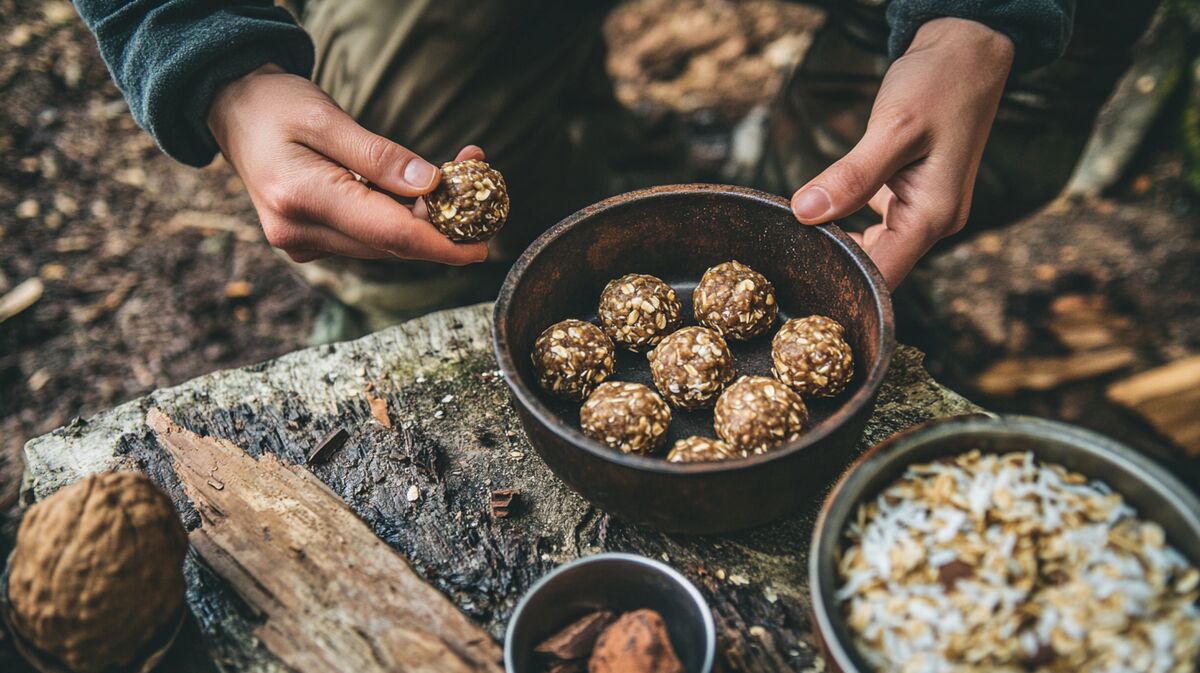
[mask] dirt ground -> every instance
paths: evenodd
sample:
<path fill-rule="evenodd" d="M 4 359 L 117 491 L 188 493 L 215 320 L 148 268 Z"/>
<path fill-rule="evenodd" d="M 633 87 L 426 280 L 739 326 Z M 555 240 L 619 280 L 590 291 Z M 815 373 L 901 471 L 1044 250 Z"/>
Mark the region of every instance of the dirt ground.
<path fill-rule="evenodd" d="M 30 308 L 0 324 L 0 511 L 8 512 L 10 536 L 20 472 L 20 450 L 26 439 L 156 389 L 211 371 L 265 360 L 303 346 L 323 298 L 299 282 L 262 241 L 249 200 L 235 174 L 222 162 L 200 172 L 171 162 L 136 125 L 69 2 L 0 0 L 0 296 L 29 279 L 40 279 L 44 292 Z M 966 242 L 930 263 L 932 292 L 942 307 L 929 313 L 949 335 L 941 341 L 923 339 L 933 370 L 995 408 L 1066 418 L 1151 444 L 1166 460 L 1184 460 L 1132 416 L 1115 414 L 1103 401 L 1107 381 L 1200 350 L 1200 280 L 1195 275 L 1200 206 L 1184 180 L 1187 169 L 1175 148 L 1174 122 L 1169 122 L 1140 156 L 1133 172 L 1108 200 L 1061 207 L 991 237 Z M 664 107 L 723 132 L 751 107 L 771 97 L 786 64 L 804 50 L 803 32 L 821 21 L 815 10 L 763 0 L 736 4 L 706 0 L 669 3 L 641 0 L 610 23 L 614 52 L 612 67 L 620 100 L 647 114 Z M 1138 328 L 1125 337 L 1137 352 L 1133 361 L 1093 379 L 1038 393 L 987 394 L 978 385 L 980 374 L 999 361 L 1035 351 L 1053 300 L 1069 294 L 1103 297 L 1106 306 Z M 1112 273 L 1064 259 L 1062 248 L 1043 247 L 1039 238 L 1049 225 L 1070 237 L 1104 241 L 1106 230 L 1120 229 L 1124 243 L 1104 257 L 1086 257 Z M 7 552 L 8 535 L 0 535 L 0 554 Z M 670 6 L 679 12 L 655 17 Z"/>

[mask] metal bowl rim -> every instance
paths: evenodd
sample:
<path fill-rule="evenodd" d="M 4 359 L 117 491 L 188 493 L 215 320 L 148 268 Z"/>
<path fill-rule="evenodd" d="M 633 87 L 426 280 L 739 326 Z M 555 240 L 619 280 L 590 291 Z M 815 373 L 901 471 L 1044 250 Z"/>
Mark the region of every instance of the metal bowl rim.
<path fill-rule="evenodd" d="M 526 592 L 515 608 L 507 624 L 504 647 L 504 664 L 507 673 L 515 673 L 514 632 L 533 596 L 559 576 L 576 568 L 592 564 L 613 561 L 631 562 L 667 576 L 677 588 L 683 591 L 699 609 L 702 619 L 704 631 L 705 651 L 704 661 L 699 673 L 710 673 L 715 660 L 715 624 L 708 604 L 693 583 L 672 567 L 654 559 L 635 554 L 616 552 L 606 552 L 579 558 L 559 566 L 536 581 Z"/>
<path fill-rule="evenodd" d="M 696 183 L 662 186 L 628 192 L 609 198 L 575 212 L 540 235 L 524 252 L 509 271 L 493 310 L 493 347 L 498 364 L 512 393 L 537 422 L 560 439 L 598 459 L 636 470 L 677 476 L 718 473 L 735 473 L 788 457 L 825 439 L 873 401 L 888 370 L 896 345 L 891 296 L 881 273 L 866 254 L 844 231 L 832 224 L 814 226 L 797 223 L 798 227 L 806 226 L 830 238 L 864 276 L 880 323 L 877 334 L 879 350 L 858 390 L 817 428 L 804 433 L 800 438 L 764 453 L 734 460 L 712 462 L 672 463 L 661 458 L 617 452 L 568 425 L 558 421 L 556 416 L 520 378 L 508 341 L 503 319 L 514 300 L 514 290 L 532 262 L 545 248 L 579 224 L 586 222 L 601 212 L 645 200 L 668 196 L 704 194 L 726 194 L 791 211 L 789 202 L 781 197 L 745 187 Z"/>
<path fill-rule="evenodd" d="M 894 463 L 903 462 L 908 454 L 930 441 L 950 436 L 993 432 L 1037 438 L 1051 438 L 1070 445 L 1070 451 L 1080 451 L 1119 465 L 1145 486 L 1159 493 L 1196 534 L 1200 536 L 1200 499 L 1164 467 L 1122 443 L 1096 432 L 1067 423 L 1023 415 L 1004 415 L 984 412 L 929 420 L 900 432 L 871 448 L 851 465 L 831 490 L 821 508 L 812 535 L 809 552 L 809 578 L 810 603 L 817 634 L 836 669 L 846 673 L 869 673 L 873 672 L 852 643 L 844 641 L 840 633 L 847 630 L 833 598 L 823 591 L 822 579 L 834 571 L 831 558 L 825 559 L 820 551 L 829 544 L 839 544 L 842 528 L 834 529 L 831 518 L 846 519 L 862 499 L 865 484 L 880 470 Z M 1200 563 L 1200 559 L 1190 559 L 1194 563 Z"/>

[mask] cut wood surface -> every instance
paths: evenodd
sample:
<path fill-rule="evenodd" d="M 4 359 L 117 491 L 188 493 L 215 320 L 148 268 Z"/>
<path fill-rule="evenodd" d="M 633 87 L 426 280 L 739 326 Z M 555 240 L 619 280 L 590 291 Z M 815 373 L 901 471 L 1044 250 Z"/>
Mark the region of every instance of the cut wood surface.
<path fill-rule="evenodd" d="M 1112 384 L 1106 391 L 1110 399 L 1140 415 L 1160 433 L 1194 456 L 1200 455 L 1200 355 L 1181 359 Z"/>
<path fill-rule="evenodd" d="M 488 634 L 467 619 L 452 603 L 414 574 L 405 561 L 374 534 L 336 495 L 304 468 L 285 465 L 271 453 L 255 459 L 230 441 L 199 436 L 174 424 L 163 412 L 152 408 L 146 419 L 173 460 L 179 480 L 200 516 L 201 525 L 190 533 L 190 542 L 209 567 L 230 584 L 231 588 L 266 620 L 256 631 L 268 648 L 284 662 L 300 673 L 322 673 L 330 671 L 437 673 L 500 672 L 501 651 Z"/>
<path fill-rule="evenodd" d="M 695 583 L 712 607 L 718 633 L 717 671 L 812 671 L 823 665 L 812 638 L 806 579 L 807 552 L 815 513 L 826 492 L 811 492 L 811 506 L 795 516 L 749 532 L 709 537 L 670 536 L 607 516 L 566 487 L 537 456 L 524 435 L 491 352 L 489 304 L 429 315 L 352 342 L 303 350 L 260 365 L 215 373 L 134 401 L 29 442 L 26 499 L 42 498 L 91 471 L 134 468 L 150 474 L 172 497 L 189 530 L 204 531 L 187 566 L 189 606 L 213 660 L 227 673 L 283 673 L 297 670 L 282 657 L 300 656 L 299 645 L 278 642 L 271 611 L 302 594 L 300 608 L 329 613 L 335 586 L 292 585 L 319 577 L 288 569 L 285 580 L 272 576 L 294 560 L 279 555 L 247 562 L 220 551 L 243 534 L 257 533 L 258 544 L 270 537 L 273 555 L 288 551 L 280 527 L 287 518 L 305 516 L 317 536 L 355 528 L 371 531 L 381 541 L 358 546 L 394 549 L 412 572 L 498 641 L 516 604 L 532 583 L 562 563 L 601 551 L 633 552 L 666 561 Z M 922 367 L 920 351 L 900 346 L 856 453 L 906 427 L 936 417 L 978 411 L 977 407 L 933 381 Z M 268 530 L 232 528 L 206 508 L 214 504 L 228 514 L 230 494 L 277 484 L 316 484 L 319 480 L 347 506 L 332 513 L 275 501 L 237 499 L 238 507 L 267 509 L 254 517 Z M 181 484 L 168 445 L 145 421 L 154 408 L 191 433 L 224 440 L 220 464 L 196 462 Z M 301 539 L 307 562 L 358 561 L 341 547 L 315 548 L 310 537 Z M 383 601 L 382 592 L 403 581 L 403 566 L 372 574 L 374 592 L 353 602 Z M 339 427 L 350 433 L 344 444 L 304 471 L 309 452 Z M 493 493 L 510 489 L 521 493 L 507 517 L 493 516 Z M 391 429 L 376 420 L 367 393 L 386 402 Z M 207 673 L 213 667 L 181 658 L 171 673 Z M 340 662 L 324 670 L 351 673 L 371 669 Z M 254 464 L 254 483 L 246 482 L 242 467 Z M 323 647 L 350 647 L 353 643 L 325 643 Z"/>

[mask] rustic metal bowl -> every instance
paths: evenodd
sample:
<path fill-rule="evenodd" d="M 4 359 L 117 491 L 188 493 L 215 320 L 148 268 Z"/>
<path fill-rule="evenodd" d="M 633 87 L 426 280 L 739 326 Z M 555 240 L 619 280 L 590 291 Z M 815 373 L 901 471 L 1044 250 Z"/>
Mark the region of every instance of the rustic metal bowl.
<path fill-rule="evenodd" d="M 1064 423 L 1028 417 L 979 414 L 932 421 L 896 435 L 874 447 L 849 470 L 830 493 L 820 513 L 811 544 L 809 563 L 811 602 L 817 633 L 831 669 L 843 673 L 869 673 L 873 671 L 854 647 L 851 633 L 834 596 L 839 585 L 835 564 L 845 526 L 852 520 L 860 503 L 870 499 L 898 479 L 910 463 L 927 462 L 973 449 L 993 453 L 1031 450 L 1037 458 L 1106 482 L 1137 510 L 1139 517 L 1159 523 L 1167 534 L 1168 542 L 1195 563 L 1200 563 L 1200 499 L 1164 468 L 1127 446 L 1093 432 Z"/>
<path fill-rule="evenodd" d="M 896 345 L 890 296 L 874 264 L 837 226 L 808 227 L 797 223 L 786 200 L 753 190 L 729 186 L 683 185 L 654 188 L 614 197 L 574 213 L 539 237 L 513 266 L 501 290 L 494 312 L 494 348 L 530 442 L 554 472 L 588 500 L 619 517 L 674 532 L 709 533 L 751 527 L 794 511 L 820 493 L 851 460 Z M 855 357 L 855 378 L 848 390 L 836 398 L 814 400 L 810 405 L 810 427 L 800 439 L 767 453 L 731 462 L 675 464 L 656 456 L 623 455 L 585 436 L 579 428 L 579 405 L 554 398 L 539 387 L 530 358 L 535 339 L 547 326 L 566 318 L 595 319 L 600 292 L 608 281 L 632 272 L 654 274 L 674 286 L 682 299 L 686 324 L 692 324 L 691 292 L 707 267 L 736 258 L 763 274 L 774 284 L 782 319 L 821 312 L 843 323 Z M 770 374 L 770 335 L 747 342 L 729 342 L 740 374 Z M 666 445 L 692 434 L 713 436 L 712 413 L 675 410 Z M 615 379 L 652 384 L 645 356 L 619 350 Z"/>
<path fill-rule="evenodd" d="M 649 558 L 625 553 L 604 553 L 581 558 L 561 566 L 536 582 L 521 600 L 509 621 L 505 641 L 505 665 L 507 673 L 531 673 L 533 662 L 533 647 L 575 620 L 595 610 L 605 609 L 620 613 L 644 608 L 654 609 L 662 615 L 674 649 L 687 673 L 710 673 L 714 661 L 716 641 L 714 623 L 710 609 L 695 586 L 671 567 Z"/>

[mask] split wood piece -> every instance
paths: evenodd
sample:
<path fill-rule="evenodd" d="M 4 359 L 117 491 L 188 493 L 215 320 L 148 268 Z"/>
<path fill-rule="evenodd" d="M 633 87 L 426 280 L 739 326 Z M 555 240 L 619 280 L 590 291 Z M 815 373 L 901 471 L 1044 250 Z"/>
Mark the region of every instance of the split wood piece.
<path fill-rule="evenodd" d="M 298 673 L 341 671 L 360 673 L 499 673 L 501 653 L 497 644 L 435 589 L 422 581 L 396 552 L 381 541 L 337 496 L 305 468 L 283 464 L 270 452 L 257 460 L 226 439 L 201 437 L 177 425 L 156 408 L 145 418 L 170 456 L 184 490 L 201 517 L 202 525 L 190 534 L 190 542 L 204 561 L 265 619 L 256 633 L 269 650 Z"/>
<path fill-rule="evenodd" d="M 535 652 L 560 660 L 569 660 L 584 659 L 590 655 L 600 634 L 616 619 L 616 615 L 610 611 L 600 610 L 588 614 L 572 623 L 534 648 Z"/>
<path fill-rule="evenodd" d="M 311 450 L 306 459 L 306 463 L 310 465 L 322 463 L 326 462 L 332 455 L 335 452 L 343 446 L 349 437 L 349 433 L 343 428 L 337 428 L 329 434 L 318 444 Z"/>
<path fill-rule="evenodd" d="M 1021 390 L 1045 391 L 1053 389 L 1065 384 L 1109 373 L 1131 364 L 1135 358 L 1134 351 L 1124 346 L 1100 350 L 1075 353 L 1060 357 L 1033 357 L 1005 359 L 995 363 L 976 378 L 975 385 L 983 392 L 990 395 L 1009 396 Z"/>
<path fill-rule="evenodd" d="M 22 282 L 0 297 L 0 323 L 5 321 L 19 314 L 30 307 L 40 299 L 44 291 L 44 284 L 39 278 L 35 277 Z"/>
<path fill-rule="evenodd" d="M 1200 387 L 1200 355 L 1196 355 L 1138 374 L 1113 384 L 1107 390 L 1108 398 L 1141 416 L 1159 432 L 1185 450 L 1189 455 L 1200 456 Z"/>

